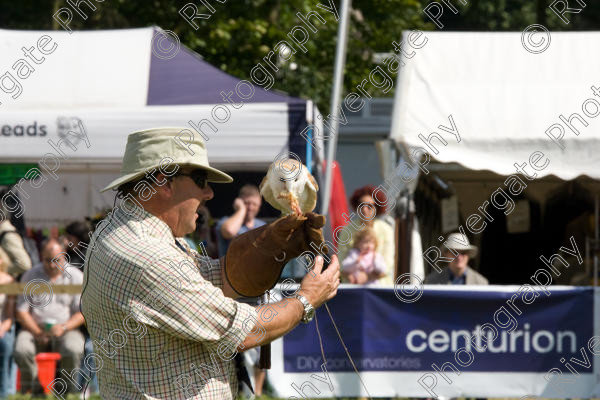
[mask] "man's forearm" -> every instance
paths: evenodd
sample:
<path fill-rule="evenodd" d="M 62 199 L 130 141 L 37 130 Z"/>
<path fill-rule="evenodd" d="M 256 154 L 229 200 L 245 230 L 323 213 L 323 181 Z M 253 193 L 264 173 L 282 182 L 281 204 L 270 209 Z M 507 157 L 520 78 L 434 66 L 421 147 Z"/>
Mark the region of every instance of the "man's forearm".
<path fill-rule="evenodd" d="M 17 311 L 16 316 L 17 314 L 17 320 L 22 324 L 23 328 L 35 335 L 41 334 L 42 330 L 37 324 L 29 312 L 25 311 Z"/>
<path fill-rule="evenodd" d="M 242 344 L 238 347 L 238 351 L 244 351 L 249 349 L 255 347 L 269 343 L 287 333 L 297 326 L 303 316 L 304 308 L 298 299 L 292 298 L 287 298 L 273 304 L 267 304 L 256 307 L 258 315 L 258 324 L 254 328 L 256 335 L 251 334 L 246 337 Z M 271 307 L 276 310 L 277 314 L 267 322 L 263 321 L 261 317 L 262 312 Z"/>
<path fill-rule="evenodd" d="M 84 322 L 84 318 L 81 312 L 78 312 L 74 314 L 73 315 L 65 324 L 66 330 L 71 330 L 79 328 Z"/>
<path fill-rule="evenodd" d="M 226 239 L 230 239 L 234 237 L 240 229 L 244 221 L 246 211 L 242 209 L 239 209 L 230 217 L 224 221 L 221 227 L 221 235 Z"/>
<path fill-rule="evenodd" d="M 0 324 L 0 330 L 4 332 L 7 332 L 11 327 L 13 322 L 12 318 L 5 318 Z"/>
<path fill-rule="evenodd" d="M 242 344 L 238 347 L 238 351 L 244 351 L 270 342 L 284 335 L 298 325 L 304 312 L 304 308 L 298 299 L 291 298 L 286 298 L 276 303 L 257 306 L 256 309 L 258 316 L 258 325 L 254 327 L 253 332 L 257 332 L 256 335 L 251 334 L 246 337 Z M 225 296 L 235 299 L 241 297 L 229 284 L 225 274 L 225 263 L 221 261 L 221 267 L 223 287 L 223 292 Z M 277 314 L 266 323 L 261 319 L 262 312 L 270 308 L 274 309 Z"/>

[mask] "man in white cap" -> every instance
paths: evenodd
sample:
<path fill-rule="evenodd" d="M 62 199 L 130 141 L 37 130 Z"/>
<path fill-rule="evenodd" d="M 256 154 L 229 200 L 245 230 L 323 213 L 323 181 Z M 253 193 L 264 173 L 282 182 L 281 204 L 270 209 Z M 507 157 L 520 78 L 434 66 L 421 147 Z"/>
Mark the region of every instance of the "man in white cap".
<path fill-rule="evenodd" d="M 255 307 L 233 300 L 245 289 L 233 279 L 243 268 L 261 262 L 252 271 L 276 267 L 309 248 L 309 241 L 319 237 L 321 225 L 312 217 L 283 217 L 262 228 L 260 240 L 277 246 L 277 254 L 267 254 L 264 247 L 246 246 L 248 233 L 235 238 L 224 260 L 213 260 L 201 256 L 181 238 L 195 229 L 198 209 L 214 196 L 208 182 L 225 183 L 233 181 L 230 176 L 210 166 L 204 142 L 197 136 L 183 145 L 178 136 L 185 128 L 157 128 L 129 134 L 120 176 L 103 190 L 118 189 L 121 202 L 95 230 L 86 255 L 82 309 L 94 346 L 100 394 L 107 399 L 235 399 L 239 382 L 236 370 L 237 352 L 268 343 L 290 331 L 300 322 L 310 322 L 316 308 L 336 295 L 339 282 L 339 267 L 336 256 L 324 272 L 322 257 L 317 257 L 312 273 L 306 275 L 296 295 L 274 304 Z"/>
<path fill-rule="evenodd" d="M 442 252 L 442 256 L 448 258 L 453 258 L 441 272 L 434 270 L 425 279 L 425 284 L 443 284 L 466 285 L 488 285 L 488 280 L 476 271 L 468 267 L 469 260 L 477 255 L 478 248 L 470 244 L 467 237 L 459 233 L 453 233 L 448 236 L 447 243 L 447 248 Z"/>

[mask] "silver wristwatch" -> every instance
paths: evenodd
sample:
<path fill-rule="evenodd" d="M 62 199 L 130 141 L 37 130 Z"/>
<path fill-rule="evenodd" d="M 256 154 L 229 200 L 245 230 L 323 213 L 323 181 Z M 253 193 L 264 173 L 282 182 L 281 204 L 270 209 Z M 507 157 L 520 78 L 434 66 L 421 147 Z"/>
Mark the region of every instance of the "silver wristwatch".
<path fill-rule="evenodd" d="M 293 297 L 298 299 L 302 304 L 304 308 L 304 312 L 301 321 L 303 323 L 309 323 L 313 318 L 315 313 L 315 309 L 314 308 L 308 301 L 304 296 L 297 294 Z"/>

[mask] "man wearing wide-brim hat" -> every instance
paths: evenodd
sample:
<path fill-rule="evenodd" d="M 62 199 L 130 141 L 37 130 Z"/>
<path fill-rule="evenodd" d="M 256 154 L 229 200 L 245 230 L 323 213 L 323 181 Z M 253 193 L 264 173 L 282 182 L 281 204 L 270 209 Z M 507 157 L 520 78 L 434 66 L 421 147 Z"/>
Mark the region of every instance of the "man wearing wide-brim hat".
<path fill-rule="evenodd" d="M 425 279 L 425 284 L 443 284 L 466 285 L 488 285 L 488 280 L 483 276 L 468 266 L 468 262 L 477 255 L 478 248 L 470 243 L 466 236 L 459 233 L 453 233 L 448 236 L 445 245 L 441 247 L 443 257 L 452 259 L 444 269 L 440 272 L 434 269 Z"/>
<path fill-rule="evenodd" d="M 118 189 L 119 204 L 95 230 L 86 255 L 82 309 L 94 346 L 99 387 L 103 399 L 233 399 L 237 396 L 238 382 L 236 371 L 237 352 L 268 343 L 293 329 L 301 320 L 305 322 L 316 307 L 335 296 L 339 282 L 339 264 L 334 256 L 328 269 L 322 271 L 322 258 L 317 257 L 312 273 L 307 274 L 296 295 L 274 304 L 255 307 L 233 300 L 248 289 L 233 279 L 230 264 L 239 275 L 240 265 L 267 268 L 286 261 L 282 258 L 265 258 L 264 249 L 251 248 L 244 252 L 244 260 L 228 252 L 224 260 L 212 260 L 191 249 L 181 237 L 194 231 L 198 209 L 215 194 L 208 183 L 225 183 L 233 181 L 229 175 L 210 166 L 205 145 L 198 135 L 185 142 L 175 139 L 184 128 L 158 128 L 132 133 L 128 137 L 120 176 L 103 190 Z M 314 217 L 289 216 L 281 218 L 261 229 L 263 243 L 274 243 L 290 258 L 309 248 L 309 238 L 319 237 L 321 226 Z M 244 248 L 244 234 L 234 240 L 240 240 L 236 248 Z"/>

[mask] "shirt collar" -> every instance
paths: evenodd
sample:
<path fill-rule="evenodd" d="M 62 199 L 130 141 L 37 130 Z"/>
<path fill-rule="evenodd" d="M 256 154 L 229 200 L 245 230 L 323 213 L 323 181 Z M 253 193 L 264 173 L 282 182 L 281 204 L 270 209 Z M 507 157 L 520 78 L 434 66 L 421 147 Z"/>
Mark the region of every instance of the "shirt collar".
<path fill-rule="evenodd" d="M 124 221 L 137 221 L 145 227 L 149 236 L 163 240 L 170 243 L 174 242 L 175 238 L 170 227 L 163 221 L 153 214 L 142 208 L 139 208 L 131 212 L 127 212 L 118 207 L 114 213 L 118 213 L 118 217 Z"/>
<path fill-rule="evenodd" d="M 449 268 L 448 269 L 450 280 L 459 279 L 466 279 L 467 273 L 469 269 L 468 265 L 465 269 L 464 274 L 459 277 L 455 276 Z"/>

